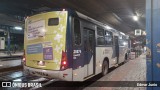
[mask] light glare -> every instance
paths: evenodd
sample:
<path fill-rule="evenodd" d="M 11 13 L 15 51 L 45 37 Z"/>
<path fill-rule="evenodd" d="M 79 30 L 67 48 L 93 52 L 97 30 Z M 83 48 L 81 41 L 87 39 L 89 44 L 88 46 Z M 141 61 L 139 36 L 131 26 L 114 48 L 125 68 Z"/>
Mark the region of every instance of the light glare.
<path fill-rule="evenodd" d="M 16 26 L 16 27 L 13 28 L 17 30 L 22 30 L 22 27 L 20 27 Z"/>
<path fill-rule="evenodd" d="M 106 26 L 107 29 L 113 29 L 109 26 Z"/>
<path fill-rule="evenodd" d="M 133 20 L 136 21 L 138 21 L 138 17 L 137 16 L 133 16 Z"/>

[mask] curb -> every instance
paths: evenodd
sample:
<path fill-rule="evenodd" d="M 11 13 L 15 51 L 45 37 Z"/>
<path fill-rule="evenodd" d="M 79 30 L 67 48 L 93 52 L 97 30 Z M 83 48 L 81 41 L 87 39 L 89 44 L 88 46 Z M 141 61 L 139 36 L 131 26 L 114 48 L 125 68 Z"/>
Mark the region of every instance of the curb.
<path fill-rule="evenodd" d="M 9 67 L 5 68 L 1 68 L 0 71 L 1 72 L 11 71 L 15 70 L 19 70 L 23 69 L 23 65 L 18 65 L 20 66 Z"/>
<path fill-rule="evenodd" d="M 6 56 L 0 57 L 0 59 L 4 59 L 11 58 L 22 58 L 24 56 L 20 55 L 18 56 Z"/>

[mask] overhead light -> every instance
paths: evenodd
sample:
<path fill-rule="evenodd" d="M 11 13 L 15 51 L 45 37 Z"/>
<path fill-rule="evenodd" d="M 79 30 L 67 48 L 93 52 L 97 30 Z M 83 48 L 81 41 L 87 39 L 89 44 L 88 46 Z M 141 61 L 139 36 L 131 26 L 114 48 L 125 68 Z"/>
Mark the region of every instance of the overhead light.
<path fill-rule="evenodd" d="M 64 9 L 61 11 L 65 11 L 65 9 Z"/>
<path fill-rule="evenodd" d="M 146 33 L 145 30 L 144 32 L 143 30 L 142 35 L 144 35 L 145 37 Z"/>
<path fill-rule="evenodd" d="M 125 35 L 123 32 L 120 32 L 120 34 Z"/>
<path fill-rule="evenodd" d="M 133 16 L 133 20 L 136 21 L 138 21 L 138 16 Z"/>
<path fill-rule="evenodd" d="M 15 27 L 13 28 L 17 30 L 22 30 L 22 27 L 17 26 Z"/>
<path fill-rule="evenodd" d="M 123 42 L 123 45 L 127 45 L 127 43 L 125 42 Z"/>
<path fill-rule="evenodd" d="M 135 35 L 137 36 L 142 35 L 142 30 L 140 29 L 135 29 Z"/>

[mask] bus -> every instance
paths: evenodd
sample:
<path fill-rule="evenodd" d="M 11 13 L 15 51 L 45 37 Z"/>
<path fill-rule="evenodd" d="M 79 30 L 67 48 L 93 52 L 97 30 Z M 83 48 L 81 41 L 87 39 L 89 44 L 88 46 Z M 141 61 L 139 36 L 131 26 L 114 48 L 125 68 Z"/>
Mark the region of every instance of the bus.
<path fill-rule="evenodd" d="M 114 29 L 107 29 L 108 26 L 91 18 L 76 11 L 66 10 L 56 10 L 58 11 L 53 11 L 37 14 L 29 17 L 25 20 L 24 43 L 24 54 L 23 58 L 24 68 L 25 73 L 32 75 L 39 76 L 47 78 L 53 78 L 62 80 L 67 81 L 83 81 L 88 79 L 98 74 L 107 75 L 108 69 L 119 64 L 123 62 L 127 59 L 127 52 L 128 46 L 127 39 L 125 34 Z"/>

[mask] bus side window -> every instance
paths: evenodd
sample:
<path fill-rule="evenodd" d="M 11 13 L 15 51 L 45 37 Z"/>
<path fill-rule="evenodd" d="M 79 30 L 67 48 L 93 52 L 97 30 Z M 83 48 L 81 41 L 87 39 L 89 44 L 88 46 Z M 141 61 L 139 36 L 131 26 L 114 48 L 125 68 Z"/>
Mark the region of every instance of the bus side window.
<path fill-rule="evenodd" d="M 113 37 L 112 32 L 106 31 L 105 31 L 105 39 L 106 45 L 112 45 L 113 43 Z"/>
<path fill-rule="evenodd" d="M 48 22 L 48 26 L 52 26 L 60 24 L 59 23 L 59 18 L 49 18 Z"/>
<path fill-rule="evenodd" d="M 102 29 L 98 27 L 97 30 L 97 45 L 105 45 L 104 34 L 104 29 Z"/>
<path fill-rule="evenodd" d="M 80 21 L 78 19 L 74 19 L 74 44 L 76 45 L 80 45 L 81 43 L 81 36 L 80 25 Z"/>

